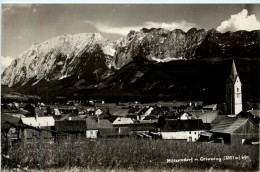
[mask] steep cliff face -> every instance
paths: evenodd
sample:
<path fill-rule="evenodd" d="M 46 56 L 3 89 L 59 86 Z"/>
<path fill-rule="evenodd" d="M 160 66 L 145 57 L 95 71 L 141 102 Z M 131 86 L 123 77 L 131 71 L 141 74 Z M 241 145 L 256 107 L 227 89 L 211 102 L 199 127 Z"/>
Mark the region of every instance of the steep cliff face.
<path fill-rule="evenodd" d="M 110 65 L 111 57 L 114 56 L 115 51 L 113 42 L 105 41 L 99 33 L 89 34 L 82 33 L 84 34 L 71 35 L 67 35 L 59 36 L 45 42 L 33 45 L 22 54 L 20 58 L 15 59 L 9 67 L 3 72 L 2 77 L 2 83 L 10 86 L 17 85 L 22 85 L 29 81 L 29 80 L 34 79 L 34 85 L 42 79 L 48 80 L 58 80 L 74 75 L 79 78 L 83 77 L 83 75 L 89 73 L 93 73 L 98 74 L 99 78 L 101 78 L 109 75 L 110 71 Z"/>
<path fill-rule="evenodd" d="M 6 68 L 2 75 L 2 84 L 19 87 L 29 83 L 32 85 L 37 85 L 42 80 L 49 82 L 61 81 L 67 78 L 72 77 L 78 80 L 83 79 L 84 87 L 102 85 L 102 88 L 106 86 L 104 80 L 115 74 L 112 78 L 119 77 L 116 73 L 125 66 L 130 63 L 145 63 L 149 62 L 156 63 L 165 63 L 178 60 L 188 60 L 200 58 L 210 58 L 219 57 L 223 58 L 238 57 L 259 58 L 259 43 L 260 31 L 254 31 L 250 32 L 244 31 L 220 33 L 214 29 L 207 31 L 203 29 L 198 30 L 194 27 L 187 32 L 178 29 L 171 31 L 161 28 L 143 29 L 138 32 L 130 31 L 128 35 L 121 39 L 113 42 L 108 40 L 104 40 L 102 36 L 98 33 L 90 34 L 83 33 L 74 35 L 65 35 L 56 37 L 45 42 L 33 45 L 21 55 L 18 59 L 14 60 L 10 66 Z M 144 71 L 138 72 L 137 70 L 136 79 L 130 79 L 133 83 L 139 76 L 143 75 Z"/>
<path fill-rule="evenodd" d="M 159 62 L 166 62 L 176 60 L 185 60 L 193 58 L 195 56 L 195 52 L 198 47 L 204 40 L 207 34 L 206 30 L 198 30 L 194 28 L 190 30 L 186 33 L 178 29 L 171 31 L 159 28 L 160 29 L 143 29 L 139 32 L 132 31 L 118 44 L 116 53 L 114 58 L 115 60 L 115 67 L 120 68 L 131 61 L 132 61 L 135 56 L 143 56 L 151 60 Z"/>

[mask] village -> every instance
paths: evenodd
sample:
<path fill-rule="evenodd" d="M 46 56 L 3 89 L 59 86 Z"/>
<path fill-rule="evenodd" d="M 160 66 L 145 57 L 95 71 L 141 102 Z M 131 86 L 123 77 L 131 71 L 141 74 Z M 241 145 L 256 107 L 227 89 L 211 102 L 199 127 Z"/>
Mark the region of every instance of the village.
<path fill-rule="evenodd" d="M 103 100 L 88 100 L 84 101 L 70 100 L 64 103 L 46 104 L 40 101 L 36 103 L 22 102 L 15 101 L 11 103 L 6 103 L 2 101 L 1 110 L 1 127 L 2 149 L 6 155 L 11 146 L 18 142 L 29 145 L 40 139 L 45 143 L 50 143 L 58 142 L 65 138 L 84 139 L 99 139 L 106 138 L 117 139 L 128 137 L 139 139 L 168 139 L 189 142 L 201 142 L 229 144 L 235 145 L 242 144 L 259 144 L 259 103 L 248 103 L 248 108 L 244 110 L 242 106 L 242 85 L 236 70 L 235 61 L 232 62 L 231 72 L 226 85 L 226 102 L 222 104 L 218 104 L 204 105 L 202 101 L 160 101 L 152 103 L 130 102 L 107 103 Z"/>

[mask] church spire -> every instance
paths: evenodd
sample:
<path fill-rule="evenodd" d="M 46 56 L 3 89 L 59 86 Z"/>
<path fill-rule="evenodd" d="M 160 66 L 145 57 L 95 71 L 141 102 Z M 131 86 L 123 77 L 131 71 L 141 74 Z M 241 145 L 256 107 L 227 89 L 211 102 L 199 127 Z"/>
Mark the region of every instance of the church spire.
<path fill-rule="evenodd" d="M 234 81 L 235 81 L 238 75 L 236 67 L 234 60 L 234 58 L 232 62 L 232 67 L 230 77 L 234 83 Z"/>

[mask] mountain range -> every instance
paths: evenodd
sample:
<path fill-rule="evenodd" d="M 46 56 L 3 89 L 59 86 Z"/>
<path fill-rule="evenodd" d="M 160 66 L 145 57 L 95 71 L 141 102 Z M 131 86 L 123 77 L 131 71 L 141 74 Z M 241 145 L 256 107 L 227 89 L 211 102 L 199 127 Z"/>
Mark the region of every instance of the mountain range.
<path fill-rule="evenodd" d="M 27 93 L 39 95 L 45 99 L 51 99 L 58 95 L 64 95 L 71 97 L 78 95 L 84 96 L 117 97 L 156 97 L 184 99 L 201 99 L 205 100 L 218 99 L 223 102 L 223 96 L 215 97 L 220 93 L 223 95 L 226 80 L 230 69 L 231 59 L 237 59 L 238 70 L 242 76 L 241 80 L 247 83 L 245 89 L 252 88 L 250 91 L 246 90 L 248 95 L 244 98 L 251 99 L 258 98 L 254 95 L 259 92 L 259 45 L 260 31 L 243 31 L 220 33 L 214 29 L 206 31 L 207 30 L 193 28 L 186 32 L 178 29 L 171 31 L 160 28 L 156 28 L 148 29 L 144 28 L 139 31 L 131 31 L 124 37 L 118 40 L 112 41 L 104 39 L 100 33 L 82 33 L 74 35 L 64 35 L 56 37 L 41 43 L 34 44 L 10 64 L 2 74 L 2 84 L 7 85 L 22 93 Z"/>

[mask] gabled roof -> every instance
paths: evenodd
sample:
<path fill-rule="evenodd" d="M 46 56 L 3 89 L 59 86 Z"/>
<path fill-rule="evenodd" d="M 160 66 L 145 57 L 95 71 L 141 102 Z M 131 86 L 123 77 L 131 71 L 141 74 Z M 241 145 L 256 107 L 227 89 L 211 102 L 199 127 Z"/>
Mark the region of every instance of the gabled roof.
<path fill-rule="evenodd" d="M 55 126 L 54 125 L 55 122 L 53 117 L 51 116 L 46 116 L 44 117 L 38 117 L 38 122 L 39 122 L 41 127 L 51 126 Z"/>
<path fill-rule="evenodd" d="M 1 124 L 8 123 L 18 124 L 20 120 L 20 118 L 15 117 L 11 115 L 4 113 L 2 113 L 1 118 Z"/>
<path fill-rule="evenodd" d="M 200 119 L 204 122 L 202 123 L 212 123 L 217 117 L 219 112 L 216 110 L 198 110 L 194 111 L 187 111 L 196 119 Z"/>
<path fill-rule="evenodd" d="M 90 130 L 97 130 L 98 128 L 98 124 L 96 120 L 92 118 L 87 118 L 86 121 L 87 129 Z"/>
<path fill-rule="evenodd" d="M 98 127 L 99 129 L 102 128 L 109 128 L 113 127 L 112 123 L 110 121 L 106 119 L 100 119 L 98 123 Z"/>
<path fill-rule="evenodd" d="M 167 132 L 184 131 L 189 131 L 200 130 L 204 130 L 205 128 L 204 124 L 203 124 L 202 120 L 166 120 L 166 123 L 163 129 L 162 130 L 163 132 Z"/>
<path fill-rule="evenodd" d="M 200 119 L 204 122 L 202 123 L 211 123 L 216 119 L 218 115 L 218 111 L 207 111 L 201 115 L 198 119 Z"/>
<path fill-rule="evenodd" d="M 55 121 L 55 130 L 59 132 L 71 133 L 84 132 L 87 130 L 87 125 L 85 120 L 79 120 L 77 121 Z"/>
<path fill-rule="evenodd" d="M 224 119 L 210 130 L 211 132 L 224 133 L 229 133 L 227 134 L 233 133 L 239 128 L 246 123 L 249 119 L 247 118 L 224 118 Z"/>
<path fill-rule="evenodd" d="M 135 122 L 130 118 L 123 117 L 120 117 L 116 118 L 116 120 L 112 123 L 115 124 L 130 124 Z"/>
<path fill-rule="evenodd" d="M 29 117 L 21 118 L 22 123 L 30 126 L 39 127 L 43 127 L 54 126 L 54 124 L 55 122 L 53 117 L 51 116 L 47 116 L 43 117 L 38 117 L 36 122 L 36 118 L 34 117 Z"/>

